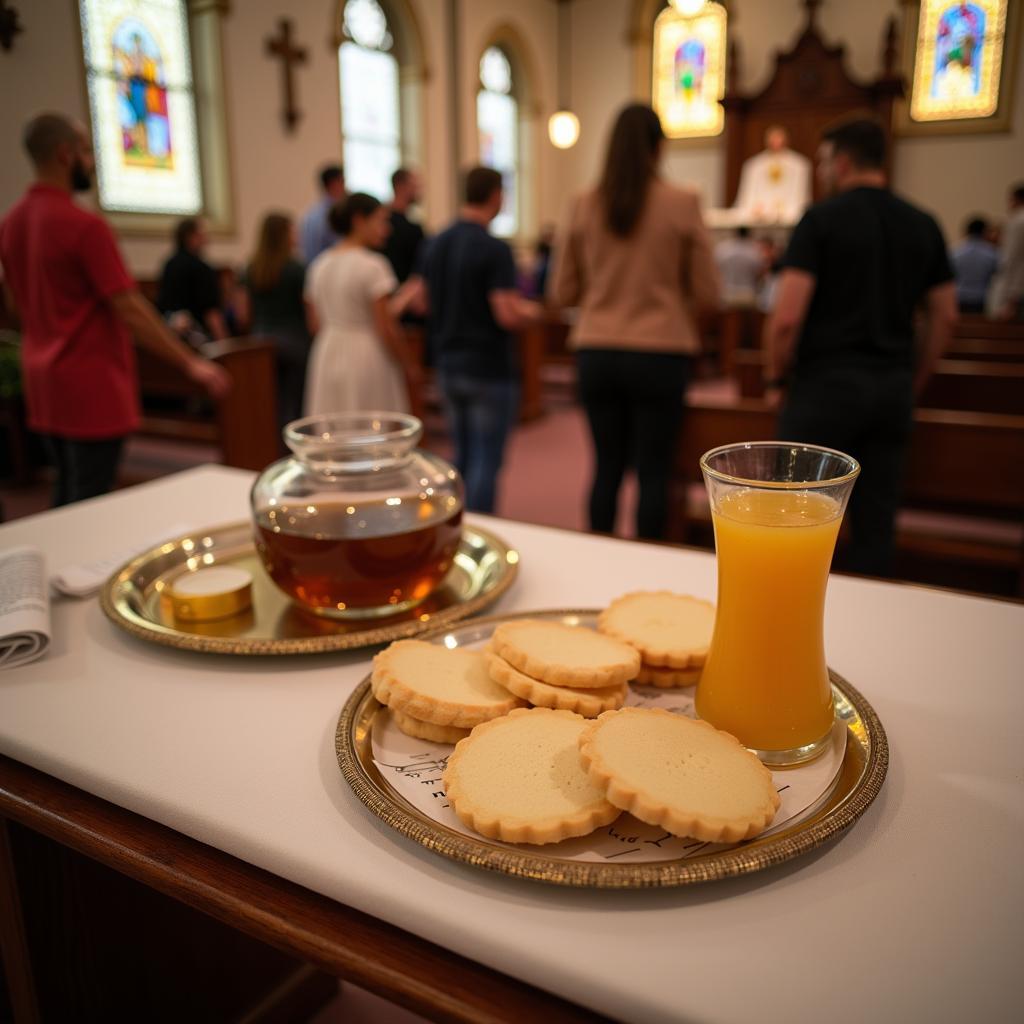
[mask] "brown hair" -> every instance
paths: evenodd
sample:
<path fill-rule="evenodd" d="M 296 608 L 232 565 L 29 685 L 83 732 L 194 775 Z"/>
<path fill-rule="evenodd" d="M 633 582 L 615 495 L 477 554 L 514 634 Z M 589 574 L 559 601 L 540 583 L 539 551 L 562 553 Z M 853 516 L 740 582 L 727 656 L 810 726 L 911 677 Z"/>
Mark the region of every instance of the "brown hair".
<path fill-rule="evenodd" d="M 648 188 L 656 170 L 658 153 L 664 136 L 659 117 L 652 108 L 643 104 L 630 104 L 621 110 L 612 129 L 598 191 L 609 230 L 620 237 L 626 237 L 631 234 L 645 206 Z"/>
<path fill-rule="evenodd" d="M 277 284 L 284 266 L 291 256 L 291 218 L 286 213 L 270 212 L 264 218 L 261 225 L 258 242 L 248 268 L 248 279 L 250 287 L 253 291 L 268 291 Z"/>
<path fill-rule="evenodd" d="M 186 248 L 193 237 L 200 227 L 200 217 L 188 217 L 179 221 L 174 228 L 173 235 L 176 247 L 180 250 Z"/>
<path fill-rule="evenodd" d="M 317 176 L 323 190 L 326 192 L 334 182 L 339 181 L 344 182 L 344 170 L 341 164 L 328 164 L 321 169 Z"/>
<path fill-rule="evenodd" d="M 503 180 L 500 172 L 492 168 L 480 166 L 475 166 L 466 173 L 464 185 L 464 194 L 465 202 L 471 206 L 480 206 L 486 203 L 497 191 L 503 187 Z"/>
<path fill-rule="evenodd" d="M 350 194 L 332 206 L 329 212 L 328 221 L 333 231 L 338 235 L 343 237 L 350 234 L 356 217 L 365 218 L 373 215 L 382 204 L 377 198 L 366 193 L 356 192 Z"/>
<path fill-rule="evenodd" d="M 877 120 L 866 118 L 854 118 L 835 123 L 825 129 L 822 135 L 822 140 L 831 143 L 834 153 L 845 153 L 858 169 L 880 169 L 884 167 L 886 155 L 886 139 L 884 130 Z"/>

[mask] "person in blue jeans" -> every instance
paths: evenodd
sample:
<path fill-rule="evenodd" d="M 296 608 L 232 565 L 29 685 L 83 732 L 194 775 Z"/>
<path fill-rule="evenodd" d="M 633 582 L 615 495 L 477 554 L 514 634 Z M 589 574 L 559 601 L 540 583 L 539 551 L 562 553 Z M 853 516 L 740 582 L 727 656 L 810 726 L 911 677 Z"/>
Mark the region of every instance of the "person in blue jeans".
<path fill-rule="evenodd" d="M 487 167 L 474 167 L 465 177 L 464 203 L 455 222 L 428 243 L 420 273 L 426 288 L 430 340 L 454 448 L 454 461 L 465 482 L 467 510 L 488 513 L 495 511 L 497 482 L 503 461 L 506 441 L 519 409 L 519 369 L 514 334 L 540 316 L 540 306 L 521 297 L 516 290 L 516 269 L 510 245 L 490 235 L 487 227 L 502 207 L 504 195 L 501 173 Z"/>

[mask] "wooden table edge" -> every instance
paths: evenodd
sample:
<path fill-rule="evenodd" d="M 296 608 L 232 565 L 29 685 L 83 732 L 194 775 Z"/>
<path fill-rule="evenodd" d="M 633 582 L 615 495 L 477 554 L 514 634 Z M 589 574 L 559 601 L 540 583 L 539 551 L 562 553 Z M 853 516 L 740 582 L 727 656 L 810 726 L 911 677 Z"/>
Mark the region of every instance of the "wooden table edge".
<path fill-rule="evenodd" d="M 479 1024 L 541 1019 L 547 1022 L 603 1022 L 606 1018 L 289 881 L 0 754 L 0 815 L 24 826 L 256 938 L 424 1016 L 436 1021 Z"/>

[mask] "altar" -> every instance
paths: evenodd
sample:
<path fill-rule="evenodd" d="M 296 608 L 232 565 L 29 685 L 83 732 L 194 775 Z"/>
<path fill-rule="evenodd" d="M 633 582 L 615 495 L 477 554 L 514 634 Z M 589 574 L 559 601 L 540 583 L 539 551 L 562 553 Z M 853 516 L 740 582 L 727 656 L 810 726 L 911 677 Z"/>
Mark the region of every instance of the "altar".
<path fill-rule="evenodd" d="M 889 21 L 880 58 L 879 74 L 872 80 L 862 80 L 848 72 L 842 46 L 827 45 L 816 24 L 818 4 L 808 2 L 804 30 L 789 50 L 777 53 L 772 76 L 760 91 L 748 93 L 740 89 L 742 54 L 734 44 L 730 50 L 726 93 L 723 99 L 725 156 L 722 207 L 705 209 L 705 220 L 712 232 L 720 236 L 745 225 L 755 234 L 783 245 L 808 204 L 824 198 L 813 172 L 813 164 L 824 128 L 852 114 L 876 117 L 890 140 L 894 104 L 904 91 L 897 67 L 897 36 L 895 19 Z M 893 147 L 887 147 L 890 161 Z"/>
<path fill-rule="evenodd" d="M 813 853 L 748 877 L 676 889 L 617 892 L 553 887 L 447 860 L 391 830 L 356 799 L 339 771 L 334 744 L 339 711 L 369 670 L 371 650 L 278 659 L 206 655 L 154 646 L 114 628 L 93 598 L 53 602 L 53 647 L 44 659 L 0 674 L 0 817 L 44 834 L 324 970 L 362 984 L 435 1020 L 793 1021 L 823 1007 L 835 1022 L 902 1016 L 939 1022 L 1012 1017 L 1024 930 L 1016 850 L 1024 809 L 1014 735 L 1024 708 L 1019 672 L 1024 605 L 917 587 L 833 575 L 825 616 L 830 663 L 870 699 L 886 728 L 892 755 L 888 781 L 850 832 Z M 714 599 L 716 562 L 707 552 L 611 539 L 471 515 L 518 550 L 520 575 L 492 612 L 598 607 L 630 589 L 672 589 Z M 132 527 L 158 539 L 181 521 L 212 525 L 246 517 L 251 473 L 205 467 L 0 527 L 0 547 L 36 544 L 54 569 L 121 550 Z M 24 994 L 23 960 L 6 960 L 11 990 Z M 4 910 L 6 953 L 21 922 Z"/>

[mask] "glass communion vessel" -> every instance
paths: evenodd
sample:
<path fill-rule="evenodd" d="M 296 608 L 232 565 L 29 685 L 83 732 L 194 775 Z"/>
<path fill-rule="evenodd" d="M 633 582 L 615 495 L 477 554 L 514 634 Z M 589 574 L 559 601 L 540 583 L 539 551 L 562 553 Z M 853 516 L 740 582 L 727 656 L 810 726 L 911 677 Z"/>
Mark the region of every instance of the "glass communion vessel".
<path fill-rule="evenodd" d="M 371 411 L 306 417 L 287 424 L 283 438 L 293 454 L 268 466 L 257 480 L 250 495 L 257 550 L 272 581 L 298 604 L 316 614 L 342 619 L 387 616 L 415 606 L 437 588 L 450 569 L 460 541 L 464 489 L 458 472 L 441 458 L 415 448 L 423 433 L 420 420 L 404 413 Z"/>

